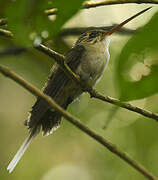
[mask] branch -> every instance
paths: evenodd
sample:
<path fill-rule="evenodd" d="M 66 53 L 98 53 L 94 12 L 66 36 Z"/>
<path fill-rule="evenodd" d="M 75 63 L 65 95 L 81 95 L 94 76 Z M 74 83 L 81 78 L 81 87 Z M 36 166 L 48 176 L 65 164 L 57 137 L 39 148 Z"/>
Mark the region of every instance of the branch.
<path fill-rule="evenodd" d="M 4 29 L 0 29 L 0 35 L 6 37 L 13 37 L 13 36 L 12 32 L 9 31 Z"/>
<path fill-rule="evenodd" d="M 142 3 L 148 4 L 146 3 L 153 4 L 158 4 L 158 0 L 105 0 L 101 1 L 87 1 L 83 4 L 82 8 L 83 8 L 85 9 L 98 7 L 108 5 L 124 4 L 134 3 L 139 4 L 144 4 Z"/>
<path fill-rule="evenodd" d="M 58 9 L 57 8 L 53 8 L 51 9 L 45 10 L 44 13 L 49 16 L 50 15 L 56 15 L 58 11 Z"/>
<path fill-rule="evenodd" d="M 104 0 L 100 1 L 87 1 L 84 3 L 83 4 L 81 8 L 84 9 L 94 8 L 102 6 L 110 5 L 125 4 L 133 3 L 140 4 L 158 4 L 158 0 Z M 57 9 L 56 8 L 52 8 L 53 9 L 46 10 L 44 13 L 47 15 L 55 15 L 57 12 Z M 54 10 L 55 9 L 56 9 L 56 11 Z"/>
<path fill-rule="evenodd" d="M 69 78 L 80 84 L 80 77 L 74 73 L 73 73 L 69 67 L 66 63 L 65 61 L 65 57 L 62 55 L 54 51 L 47 47 L 42 44 L 37 45 L 33 46 L 38 50 L 42 52 L 55 60 L 60 66 Z"/>
<path fill-rule="evenodd" d="M 91 97 L 101 100 L 105 102 L 107 102 L 111 104 L 116 105 L 120 107 L 124 108 L 142 115 L 149 118 L 156 120 L 158 123 L 158 114 L 154 113 L 138 107 L 136 106 L 131 105 L 130 103 L 126 103 L 119 100 L 111 97 L 109 96 L 105 96 L 99 93 L 95 90 L 88 86 L 87 84 L 85 85 L 76 74 L 72 72 L 70 68 L 66 65 L 65 61 L 65 57 L 64 56 L 59 54 L 47 47 L 41 44 L 40 45 L 35 47 L 35 48 L 49 56 L 55 60 L 61 67 L 66 74 L 78 84 L 80 84 L 83 90 L 89 93 Z"/>
<path fill-rule="evenodd" d="M 17 83 L 19 84 L 34 95 L 39 97 L 46 101 L 50 106 L 51 108 L 56 110 L 57 111 L 63 116 L 71 123 L 81 130 L 82 131 L 101 144 L 105 147 L 110 151 L 119 157 L 134 168 L 147 178 L 151 180 L 158 180 L 158 178 L 156 177 L 150 172 L 146 169 L 140 164 L 125 153 L 121 151 L 113 144 L 105 139 L 101 136 L 90 129 L 82 123 L 76 118 L 62 108 L 58 105 L 56 104 L 54 100 L 45 94 L 28 82 L 23 79 L 18 75 L 7 68 L 3 66 L 0 65 L 0 72 L 5 76 L 13 80 Z"/>

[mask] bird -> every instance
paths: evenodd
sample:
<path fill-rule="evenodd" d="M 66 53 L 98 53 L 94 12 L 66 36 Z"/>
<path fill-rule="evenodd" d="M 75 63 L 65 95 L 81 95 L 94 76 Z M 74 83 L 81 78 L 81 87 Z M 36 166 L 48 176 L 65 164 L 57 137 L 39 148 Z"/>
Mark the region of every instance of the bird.
<path fill-rule="evenodd" d="M 105 68 L 109 62 L 110 56 L 109 52 L 110 36 L 124 25 L 133 19 L 150 9 L 152 7 L 148 7 L 129 18 L 124 21 L 107 32 L 103 30 L 96 29 L 83 33 L 78 39 L 75 44 L 65 55 L 65 59 L 67 64 L 71 69 L 75 73 L 80 77 L 80 80 L 86 83 L 90 86 L 93 87 L 101 77 Z M 6 169 L 11 173 L 14 169 L 26 150 L 37 135 L 42 130 L 44 136 L 48 135 L 55 131 L 60 125 L 62 115 L 58 112 L 50 108 L 49 104 L 41 98 L 37 98 L 37 99 L 31 110 L 28 118 L 25 123 L 29 130 L 29 135 L 23 143 L 18 151 Z M 78 97 L 83 93 L 83 91 L 79 84 L 78 84 L 68 77 L 60 67 L 58 64 L 54 64 L 47 82 L 44 88 L 43 93 L 49 96 L 59 105 L 66 110 L 69 104 L 70 104 Z"/>

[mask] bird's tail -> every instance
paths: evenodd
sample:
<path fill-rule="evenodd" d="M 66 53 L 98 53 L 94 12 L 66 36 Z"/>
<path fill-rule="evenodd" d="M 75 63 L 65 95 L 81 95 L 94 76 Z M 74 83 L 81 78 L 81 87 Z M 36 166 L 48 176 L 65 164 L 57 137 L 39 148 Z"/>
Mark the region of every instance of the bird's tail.
<path fill-rule="evenodd" d="M 31 143 L 33 139 L 34 139 L 37 134 L 33 134 L 31 133 L 26 139 L 21 146 L 16 154 L 12 160 L 9 164 L 7 168 L 7 169 L 9 172 L 10 173 L 13 171 L 17 164 L 20 160 L 23 155 Z"/>

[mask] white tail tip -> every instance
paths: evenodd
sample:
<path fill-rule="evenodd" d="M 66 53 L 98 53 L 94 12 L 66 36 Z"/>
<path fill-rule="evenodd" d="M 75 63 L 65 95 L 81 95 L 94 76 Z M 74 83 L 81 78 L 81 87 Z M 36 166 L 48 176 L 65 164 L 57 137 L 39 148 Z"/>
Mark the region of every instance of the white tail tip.
<path fill-rule="evenodd" d="M 7 168 L 7 169 L 9 172 L 10 173 L 13 171 L 17 164 L 20 160 L 23 155 L 31 143 L 33 139 L 35 136 L 33 136 L 29 135 L 21 146 L 20 148 L 10 163 Z"/>

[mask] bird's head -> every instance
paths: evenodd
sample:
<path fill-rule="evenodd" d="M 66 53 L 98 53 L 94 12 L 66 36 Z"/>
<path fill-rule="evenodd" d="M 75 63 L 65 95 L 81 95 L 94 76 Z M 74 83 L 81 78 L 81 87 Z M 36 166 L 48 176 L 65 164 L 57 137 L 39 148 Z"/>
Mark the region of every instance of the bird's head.
<path fill-rule="evenodd" d="M 117 31 L 123 26 L 133 19 L 140 15 L 151 8 L 150 6 L 149 8 L 147 8 L 141 11 L 129 18 L 124 21 L 107 32 L 106 32 L 103 30 L 97 30 L 99 29 L 89 31 L 82 34 L 77 41 L 76 44 L 84 44 L 82 45 L 87 44 L 91 45 L 107 40 L 110 35 Z"/>
<path fill-rule="evenodd" d="M 92 30 L 82 34 L 77 41 L 76 44 L 85 43 L 94 44 L 101 41 L 105 39 L 105 31 L 96 29 L 97 30 Z"/>

